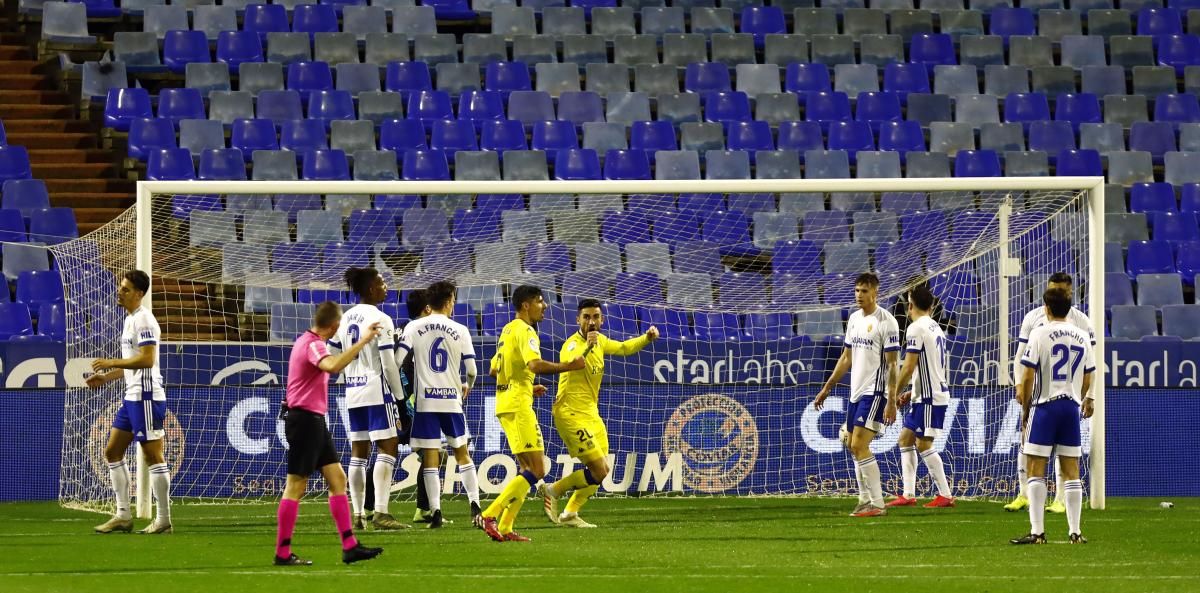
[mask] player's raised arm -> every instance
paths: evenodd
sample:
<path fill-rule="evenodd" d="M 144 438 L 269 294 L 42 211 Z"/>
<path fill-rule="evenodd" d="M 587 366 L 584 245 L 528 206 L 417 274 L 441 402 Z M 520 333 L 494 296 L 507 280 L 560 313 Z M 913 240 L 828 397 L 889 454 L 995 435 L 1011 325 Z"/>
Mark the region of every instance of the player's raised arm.
<path fill-rule="evenodd" d="M 370 325 L 359 341 L 354 344 L 347 350 L 339 354 L 327 356 L 321 359 L 318 365 L 321 371 L 333 374 L 340 372 L 354 360 L 362 349 L 371 343 L 372 340 L 380 334 L 381 328 L 381 324 L 377 322 Z"/>
<path fill-rule="evenodd" d="M 650 326 L 645 334 L 619 342 L 614 340 L 605 339 L 600 342 L 604 353 L 612 355 L 629 356 L 638 352 L 644 348 L 659 337 L 659 331 L 656 326 Z"/>

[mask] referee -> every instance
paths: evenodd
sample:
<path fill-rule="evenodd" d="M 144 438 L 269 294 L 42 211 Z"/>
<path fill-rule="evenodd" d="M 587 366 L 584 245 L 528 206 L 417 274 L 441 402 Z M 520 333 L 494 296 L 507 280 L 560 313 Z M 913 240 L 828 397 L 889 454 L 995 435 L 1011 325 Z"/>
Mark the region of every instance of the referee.
<path fill-rule="evenodd" d="M 358 542 L 353 533 L 346 490 L 347 479 L 327 424 L 329 374 L 340 372 L 380 333 L 379 324 L 372 324 L 356 343 L 338 356 L 331 355 L 325 343 L 338 329 L 341 317 L 340 305 L 327 300 L 316 308 L 312 327 L 297 339 L 290 354 L 286 387 L 286 398 L 281 413 L 285 421 L 285 434 L 289 447 L 287 461 L 287 482 L 278 510 L 278 529 L 274 564 L 282 566 L 304 566 L 313 564 L 291 552 L 291 541 L 299 511 L 299 500 L 306 490 L 309 476 L 318 468 L 329 487 L 329 508 L 342 543 L 342 561 L 347 564 L 373 558 L 383 552 L 381 548 L 368 548 Z"/>

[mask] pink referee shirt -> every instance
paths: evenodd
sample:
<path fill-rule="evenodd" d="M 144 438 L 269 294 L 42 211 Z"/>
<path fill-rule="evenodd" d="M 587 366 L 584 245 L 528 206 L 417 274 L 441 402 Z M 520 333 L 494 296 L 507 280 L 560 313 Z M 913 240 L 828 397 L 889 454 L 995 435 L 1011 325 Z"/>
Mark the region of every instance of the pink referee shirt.
<path fill-rule="evenodd" d="M 286 387 L 286 401 L 289 408 L 300 408 L 317 414 L 326 415 L 328 407 L 328 393 L 329 373 L 322 371 L 318 365 L 321 359 L 330 355 L 324 339 L 311 331 L 307 331 L 297 339 L 290 354 Z"/>

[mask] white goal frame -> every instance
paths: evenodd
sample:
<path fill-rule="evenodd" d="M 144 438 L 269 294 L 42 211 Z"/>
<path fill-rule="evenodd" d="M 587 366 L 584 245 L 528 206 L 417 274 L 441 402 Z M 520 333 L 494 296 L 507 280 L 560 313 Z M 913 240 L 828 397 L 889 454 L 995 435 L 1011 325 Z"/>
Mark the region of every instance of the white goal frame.
<path fill-rule="evenodd" d="M 1079 191 L 1087 193 L 1088 208 L 1089 258 L 1088 300 L 1096 342 L 1098 377 L 1091 383 L 1094 400 L 1090 458 L 1090 508 L 1105 509 L 1105 465 L 1104 290 L 1104 177 L 1048 177 L 816 179 L 691 180 L 496 181 L 139 181 L 136 186 L 136 230 L 137 266 L 152 276 L 152 204 L 154 195 L 191 194 L 404 194 L 429 195 L 474 194 L 623 194 L 867 192 L 1010 191 Z M 1019 261 L 1007 255 L 1008 217 L 1012 209 L 1006 205 L 1000 208 L 1000 324 L 1000 385 L 1010 384 L 1008 292 L 1009 277 L 1020 276 Z M 136 507 L 139 518 L 151 515 L 148 468 L 138 447 Z M 152 307 L 151 295 L 147 294 L 143 306 Z"/>

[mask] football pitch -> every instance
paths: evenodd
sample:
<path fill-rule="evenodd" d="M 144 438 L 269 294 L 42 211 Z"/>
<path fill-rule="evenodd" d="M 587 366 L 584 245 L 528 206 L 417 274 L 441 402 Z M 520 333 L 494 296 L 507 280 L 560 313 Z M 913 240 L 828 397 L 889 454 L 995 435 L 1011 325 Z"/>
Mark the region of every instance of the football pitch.
<path fill-rule="evenodd" d="M 106 518 L 98 514 L 66 510 L 53 503 L 0 504 L 0 592 L 91 591 L 219 592 L 306 591 L 526 592 L 537 591 L 969 591 L 1200 591 L 1200 499 L 1174 499 L 1174 509 L 1160 509 L 1158 499 L 1110 499 L 1108 511 L 1084 511 L 1083 532 L 1092 542 L 1082 546 L 1066 545 L 1065 516 L 1047 515 L 1049 545 L 1015 547 L 1007 539 L 1029 531 L 1026 513 L 1006 513 L 996 503 L 964 502 L 954 509 L 904 508 L 878 519 L 847 518 L 852 499 L 730 498 L 599 499 L 588 504 L 583 515 L 601 527 L 594 529 L 557 528 L 547 522 L 536 499 L 527 501 L 517 527 L 532 543 L 492 543 L 481 531 L 471 528 L 464 501 L 447 501 L 446 513 L 455 523 L 439 531 L 423 529 L 359 534 L 366 544 L 386 548 L 382 557 L 348 567 L 340 563 L 340 549 L 324 501 L 303 504 L 292 549 L 315 563 L 312 567 L 272 567 L 275 505 L 175 505 L 173 535 L 92 534 L 92 527 Z M 393 502 L 398 519 L 411 515 L 413 503 Z"/>

